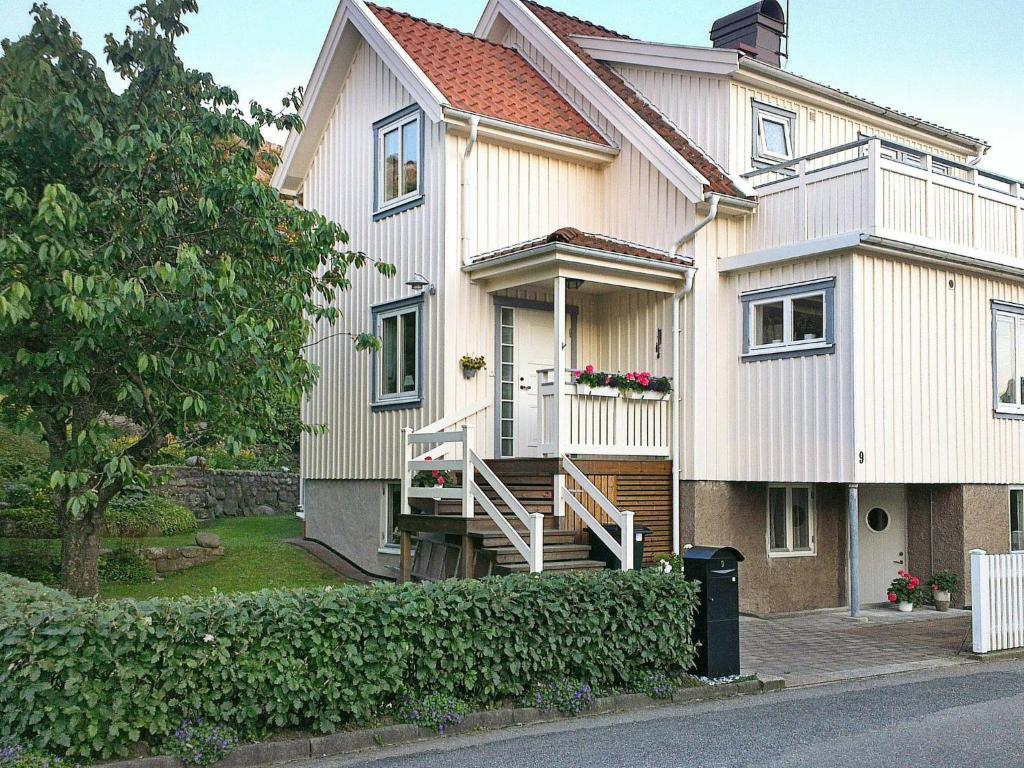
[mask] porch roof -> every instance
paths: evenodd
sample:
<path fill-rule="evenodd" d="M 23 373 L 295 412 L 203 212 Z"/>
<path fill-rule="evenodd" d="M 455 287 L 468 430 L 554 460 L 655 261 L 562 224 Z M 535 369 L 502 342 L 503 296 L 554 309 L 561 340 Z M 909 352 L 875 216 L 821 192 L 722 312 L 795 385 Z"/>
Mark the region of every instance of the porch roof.
<path fill-rule="evenodd" d="M 610 286 L 639 288 L 671 293 L 692 267 L 693 259 L 686 257 L 674 257 L 662 250 L 599 234 L 587 233 L 573 227 L 563 227 L 545 236 L 529 240 L 478 255 L 463 268 L 477 281 L 486 283 L 489 291 L 541 282 L 558 276 L 579 279 Z"/>

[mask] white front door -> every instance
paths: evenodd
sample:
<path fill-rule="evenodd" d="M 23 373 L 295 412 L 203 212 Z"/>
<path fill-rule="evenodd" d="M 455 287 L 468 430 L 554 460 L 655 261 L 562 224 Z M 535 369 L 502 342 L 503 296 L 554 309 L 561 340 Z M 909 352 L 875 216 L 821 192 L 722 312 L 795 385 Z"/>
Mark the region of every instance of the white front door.
<path fill-rule="evenodd" d="M 554 355 L 554 340 L 553 313 L 542 310 L 515 308 L 514 346 L 514 456 L 519 457 L 540 457 L 538 383 L 538 370 L 553 367 Z"/>
<path fill-rule="evenodd" d="M 901 485 L 861 485 L 859 489 L 859 573 L 860 601 L 865 604 L 886 602 L 889 585 L 899 570 L 906 569 L 907 529 L 905 487 Z"/>

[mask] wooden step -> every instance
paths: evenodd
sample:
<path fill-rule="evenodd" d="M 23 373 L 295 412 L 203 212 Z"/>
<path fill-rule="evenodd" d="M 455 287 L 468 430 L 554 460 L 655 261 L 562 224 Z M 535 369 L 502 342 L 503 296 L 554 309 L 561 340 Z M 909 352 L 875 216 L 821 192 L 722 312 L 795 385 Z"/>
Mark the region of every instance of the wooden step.
<path fill-rule="evenodd" d="M 543 539 L 545 546 L 549 544 L 556 545 L 575 545 L 577 535 L 575 531 L 550 529 L 544 531 Z M 478 536 L 480 547 L 484 549 L 504 548 L 510 546 L 510 541 L 495 527 L 495 532 Z M 526 539 L 525 531 L 517 526 L 517 531 Z"/>
<path fill-rule="evenodd" d="M 559 561 L 580 560 L 585 560 L 589 558 L 590 549 L 589 545 L 566 544 L 548 544 L 546 538 L 543 548 L 543 562 L 547 564 Z M 502 546 L 480 550 L 493 558 L 496 563 L 505 564 L 514 564 L 524 562 L 524 558 L 514 546 Z"/>
<path fill-rule="evenodd" d="M 574 560 L 556 561 L 545 564 L 544 573 L 562 573 L 575 571 L 596 570 L 605 569 L 607 566 L 603 561 L 589 560 Z M 529 566 L 525 561 L 520 563 L 496 564 L 493 572 L 496 574 L 529 572 Z"/>

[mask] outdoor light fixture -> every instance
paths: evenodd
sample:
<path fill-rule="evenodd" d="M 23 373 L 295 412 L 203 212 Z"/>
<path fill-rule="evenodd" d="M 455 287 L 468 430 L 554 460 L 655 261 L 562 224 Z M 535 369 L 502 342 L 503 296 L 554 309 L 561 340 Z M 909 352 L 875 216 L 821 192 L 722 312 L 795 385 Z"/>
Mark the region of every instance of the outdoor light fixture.
<path fill-rule="evenodd" d="M 573 278 L 567 278 L 566 283 L 567 289 L 572 290 L 577 290 L 583 285 L 585 281 L 583 279 Z"/>
<path fill-rule="evenodd" d="M 405 282 L 405 285 L 415 291 L 422 292 L 426 292 L 430 295 L 436 295 L 436 288 L 425 276 L 416 271 L 411 278 Z"/>

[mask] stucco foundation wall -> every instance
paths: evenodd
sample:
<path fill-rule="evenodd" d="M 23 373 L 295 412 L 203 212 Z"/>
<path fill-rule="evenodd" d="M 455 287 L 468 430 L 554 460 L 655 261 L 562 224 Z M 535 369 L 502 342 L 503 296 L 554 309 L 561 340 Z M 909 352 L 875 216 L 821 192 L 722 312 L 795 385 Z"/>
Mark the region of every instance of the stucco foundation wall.
<path fill-rule="evenodd" d="M 316 480 L 306 479 L 304 487 L 305 536 L 328 546 L 363 570 L 373 575 L 391 578 L 397 574 L 398 556 L 380 553 L 380 524 L 384 487 L 380 481 L 366 480 Z"/>
<path fill-rule="evenodd" d="M 978 548 L 983 549 L 990 554 L 1001 554 L 1009 552 L 1010 537 L 1009 526 L 1009 486 L 999 485 L 964 485 L 962 489 L 963 498 L 964 524 L 963 556 L 965 565 L 964 576 L 964 588 L 966 597 L 969 603 L 971 586 L 970 579 L 970 550 Z"/>
<path fill-rule="evenodd" d="M 816 556 L 773 558 L 767 557 L 767 485 L 762 483 L 684 482 L 681 488 L 681 544 L 733 546 L 746 557 L 740 568 L 740 609 L 744 612 L 758 614 L 780 613 L 838 606 L 846 605 L 846 532 L 845 487 L 837 485 L 814 485 L 816 524 L 815 528 Z"/>

